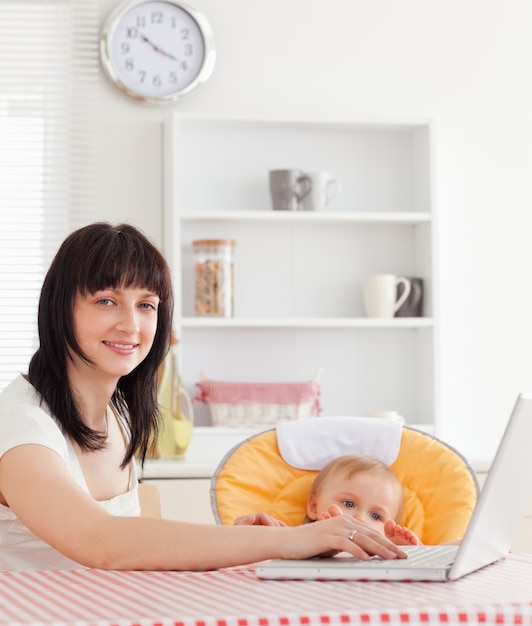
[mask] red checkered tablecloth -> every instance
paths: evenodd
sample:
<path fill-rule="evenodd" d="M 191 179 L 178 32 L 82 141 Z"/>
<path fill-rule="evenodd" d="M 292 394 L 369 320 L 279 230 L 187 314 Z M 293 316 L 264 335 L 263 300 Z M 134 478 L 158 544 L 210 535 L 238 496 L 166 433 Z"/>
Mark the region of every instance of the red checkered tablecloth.
<path fill-rule="evenodd" d="M 237 568 L 206 572 L 121 572 L 96 570 L 21 572 L 0 572 L 0 626 L 313 626 L 354 624 L 359 625 L 463 625 L 476 624 L 484 626 L 501 624 L 532 625 L 532 555 L 514 554 L 499 562 L 454 582 L 442 583 L 411 583 L 326 581 L 266 581 L 257 579 L 252 568 Z"/>

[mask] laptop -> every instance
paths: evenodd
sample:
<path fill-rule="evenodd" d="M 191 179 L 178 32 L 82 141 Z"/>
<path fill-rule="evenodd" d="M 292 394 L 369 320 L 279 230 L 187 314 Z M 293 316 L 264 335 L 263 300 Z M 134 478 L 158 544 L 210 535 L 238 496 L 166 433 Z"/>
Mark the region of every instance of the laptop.
<path fill-rule="evenodd" d="M 460 545 L 412 546 L 403 548 L 409 555 L 407 559 L 385 560 L 373 556 L 369 561 L 362 561 L 344 552 L 334 557 L 295 560 L 277 559 L 256 564 L 255 572 L 258 577 L 267 579 L 358 580 L 425 581 L 448 581 L 460 578 L 500 559 L 509 552 L 532 495 L 532 393 L 519 395 L 507 425 L 485 483 L 478 499 L 467 529 Z"/>

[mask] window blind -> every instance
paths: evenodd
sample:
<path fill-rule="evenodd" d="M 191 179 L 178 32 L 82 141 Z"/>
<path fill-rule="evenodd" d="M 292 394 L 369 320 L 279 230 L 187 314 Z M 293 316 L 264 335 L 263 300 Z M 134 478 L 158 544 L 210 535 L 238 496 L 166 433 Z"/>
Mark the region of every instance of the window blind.
<path fill-rule="evenodd" d="M 20 372 L 25 372 L 31 357 L 37 346 L 37 311 L 40 288 L 50 262 L 60 243 L 70 231 L 92 220 L 95 195 L 95 123 L 94 116 L 98 69 L 98 21 L 97 0 L 1 0 L 0 5 L 0 390 Z"/>

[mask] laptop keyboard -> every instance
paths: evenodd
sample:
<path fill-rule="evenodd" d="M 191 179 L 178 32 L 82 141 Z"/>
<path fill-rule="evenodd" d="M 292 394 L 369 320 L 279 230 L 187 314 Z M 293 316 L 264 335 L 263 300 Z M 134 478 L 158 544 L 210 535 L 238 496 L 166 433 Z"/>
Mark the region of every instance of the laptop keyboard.
<path fill-rule="evenodd" d="M 449 566 L 452 564 L 455 558 L 458 546 L 454 545 L 441 545 L 437 546 L 428 546 L 400 547 L 409 554 L 408 559 L 384 560 L 378 557 L 373 557 L 368 561 L 362 562 L 365 567 L 383 567 L 384 563 L 388 567 L 395 568 L 393 567 L 402 568 L 406 567 L 411 568 L 439 568 Z"/>

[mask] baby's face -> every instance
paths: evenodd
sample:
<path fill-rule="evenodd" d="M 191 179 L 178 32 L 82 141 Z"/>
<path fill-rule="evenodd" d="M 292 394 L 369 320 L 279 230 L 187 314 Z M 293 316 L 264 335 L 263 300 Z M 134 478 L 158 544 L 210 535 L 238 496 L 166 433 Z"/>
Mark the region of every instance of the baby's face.
<path fill-rule="evenodd" d="M 396 518 L 399 508 L 398 494 L 391 481 L 385 481 L 382 477 L 369 474 L 358 473 L 350 478 L 332 473 L 322 485 L 318 493 L 310 498 L 307 507 L 307 514 L 310 519 L 316 520 L 320 514 L 327 513 L 328 507 L 335 504 L 341 508 L 344 514 L 351 515 L 361 522 L 384 534 L 384 524 L 387 520 Z"/>

